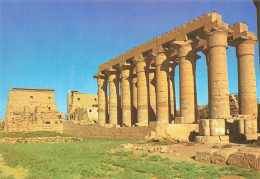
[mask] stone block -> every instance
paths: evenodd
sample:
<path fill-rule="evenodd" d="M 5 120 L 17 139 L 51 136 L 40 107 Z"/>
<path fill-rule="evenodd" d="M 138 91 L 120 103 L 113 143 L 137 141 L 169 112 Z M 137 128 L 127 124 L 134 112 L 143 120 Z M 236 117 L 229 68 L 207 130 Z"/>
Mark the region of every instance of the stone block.
<path fill-rule="evenodd" d="M 227 162 L 229 165 L 233 165 L 244 168 L 253 169 L 258 169 L 259 167 L 258 168 L 259 157 L 260 153 L 256 152 L 248 151 L 244 151 L 242 152 L 238 152 L 230 155 L 230 156 Z"/>
<path fill-rule="evenodd" d="M 224 148 L 226 149 L 222 149 L 217 151 L 212 155 L 211 160 L 212 163 L 217 164 L 225 165 L 230 155 L 231 154 L 235 153 L 239 150 L 236 148 Z"/>
<path fill-rule="evenodd" d="M 180 142 L 184 142 L 193 141 L 195 140 L 195 136 L 198 135 L 199 128 L 199 124 L 168 124 L 166 128 L 166 135 L 167 135 L 172 139 Z"/>
<path fill-rule="evenodd" d="M 195 141 L 197 143 L 213 144 L 216 143 L 229 143 L 229 136 L 196 136 Z"/>
<path fill-rule="evenodd" d="M 218 150 L 220 149 L 206 149 L 208 150 L 203 150 L 196 153 L 195 158 L 196 161 L 198 161 L 211 162 L 211 158 L 214 153 Z"/>
<path fill-rule="evenodd" d="M 175 124 L 184 124 L 184 117 L 175 117 L 174 125 Z"/>
<path fill-rule="evenodd" d="M 254 134 L 244 134 L 245 138 L 247 141 L 251 141 L 254 140 L 255 141 L 256 139 L 257 141 L 260 136 L 260 133 L 256 133 Z"/>

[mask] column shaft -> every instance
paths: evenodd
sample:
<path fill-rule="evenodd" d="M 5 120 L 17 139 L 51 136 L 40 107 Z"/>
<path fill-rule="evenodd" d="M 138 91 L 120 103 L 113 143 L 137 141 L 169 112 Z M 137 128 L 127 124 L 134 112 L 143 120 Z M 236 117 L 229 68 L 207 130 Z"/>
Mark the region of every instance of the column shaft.
<path fill-rule="evenodd" d="M 236 48 L 236 52 L 238 60 L 238 89 L 239 108 L 240 114 L 247 115 L 257 115 L 258 112 L 257 105 L 256 85 L 255 76 L 254 57 L 255 51 L 255 44 L 256 40 L 243 40 L 241 39 L 237 44 Z"/>
<path fill-rule="evenodd" d="M 169 62 L 165 54 L 161 52 L 159 52 L 155 59 L 156 77 L 156 111 L 157 119 L 158 123 L 163 124 L 168 124 L 169 122 L 169 105 L 168 86 L 169 66 Z"/>
<path fill-rule="evenodd" d="M 98 120 L 99 124 L 106 124 L 107 114 L 107 80 L 103 78 L 97 78 L 98 84 Z"/>
<path fill-rule="evenodd" d="M 131 85 L 130 81 L 131 81 L 131 74 L 130 68 L 124 67 L 123 66 L 121 71 L 122 85 L 121 93 L 122 97 L 122 122 L 124 126 L 131 126 L 131 88 L 130 84 Z"/>
<path fill-rule="evenodd" d="M 227 37 L 227 31 L 222 31 L 218 30 L 220 31 L 215 31 L 208 34 L 208 36 L 207 40 L 209 64 L 208 63 L 209 71 L 209 77 L 210 81 L 209 86 L 210 84 L 209 93 L 210 97 L 209 114 L 211 119 L 220 118 L 225 118 L 230 116 L 229 97 L 228 84 L 227 61 L 226 57 Z"/>
<path fill-rule="evenodd" d="M 136 74 L 133 74 L 132 83 L 132 124 L 138 123 L 137 122 L 137 78 Z"/>
<path fill-rule="evenodd" d="M 109 124 L 112 124 L 117 125 L 118 123 L 118 108 L 120 107 L 118 103 L 119 95 L 119 77 L 117 73 L 118 72 L 109 72 Z"/>
<path fill-rule="evenodd" d="M 170 121 L 174 121 L 174 120 L 176 113 L 176 107 L 175 92 L 175 66 L 177 65 L 173 65 L 170 69 L 169 78 L 169 87 L 170 103 Z"/>
<path fill-rule="evenodd" d="M 148 90 L 146 72 L 146 65 L 145 61 L 141 60 L 137 62 L 136 63 L 137 82 L 137 113 L 138 125 L 141 126 L 148 126 Z"/>
<path fill-rule="evenodd" d="M 156 90 L 155 86 L 156 82 L 155 77 L 155 70 L 152 66 L 151 68 L 153 69 L 149 69 L 149 104 L 150 102 L 149 111 L 149 121 L 156 121 Z"/>

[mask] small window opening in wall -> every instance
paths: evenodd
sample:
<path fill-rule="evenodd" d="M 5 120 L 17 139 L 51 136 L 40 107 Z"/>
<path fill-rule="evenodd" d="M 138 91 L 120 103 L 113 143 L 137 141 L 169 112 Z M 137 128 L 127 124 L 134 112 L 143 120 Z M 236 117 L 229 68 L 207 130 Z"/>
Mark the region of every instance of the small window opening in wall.
<path fill-rule="evenodd" d="M 78 98 L 78 102 L 80 99 L 81 98 Z"/>
<path fill-rule="evenodd" d="M 48 98 L 49 99 L 51 99 L 50 95 Z"/>
<path fill-rule="evenodd" d="M 57 122 L 54 123 L 57 124 Z"/>
<path fill-rule="evenodd" d="M 97 98 L 94 98 L 95 101 L 97 101 Z"/>
<path fill-rule="evenodd" d="M 89 112 L 92 112 L 92 110 L 89 110 Z"/>
<path fill-rule="evenodd" d="M 30 96 L 30 99 L 33 99 L 33 96 Z"/>
<path fill-rule="evenodd" d="M 45 124 L 50 124 L 50 122 L 45 122 Z"/>
<path fill-rule="evenodd" d="M 51 107 L 48 107 L 49 111 L 51 110 Z"/>

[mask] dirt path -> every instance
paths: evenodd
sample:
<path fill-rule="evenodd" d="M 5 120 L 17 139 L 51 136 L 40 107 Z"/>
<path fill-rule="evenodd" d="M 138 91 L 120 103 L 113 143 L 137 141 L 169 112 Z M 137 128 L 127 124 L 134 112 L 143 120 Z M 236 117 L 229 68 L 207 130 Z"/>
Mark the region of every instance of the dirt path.
<path fill-rule="evenodd" d="M 12 168 L 8 166 L 6 166 L 3 159 L 2 154 L 0 154 L 0 178 L 3 177 L 13 176 L 16 179 L 22 179 L 24 178 L 29 174 L 26 172 L 27 171 L 21 168 Z"/>

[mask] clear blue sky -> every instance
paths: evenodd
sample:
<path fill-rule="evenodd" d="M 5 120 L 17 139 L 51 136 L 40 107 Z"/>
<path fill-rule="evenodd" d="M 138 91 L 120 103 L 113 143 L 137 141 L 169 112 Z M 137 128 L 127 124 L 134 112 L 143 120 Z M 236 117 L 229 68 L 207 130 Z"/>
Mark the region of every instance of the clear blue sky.
<path fill-rule="evenodd" d="M 0 0 L 0 118 L 4 119 L 9 90 L 14 87 L 55 89 L 56 103 L 60 112 L 66 113 L 67 95 L 68 90 L 77 90 L 84 93 L 97 94 L 96 79 L 92 78 L 98 70 L 99 65 L 151 39 L 186 23 L 204 14 L 214 11 L 222 15 L 222 20 L 230 25 L 239 22 L 245 22 L 248 26 L 250 31 L 257 33 L 256 21 L 256 10 L 252 0 L 197 0 L 193 1 L 183 0 L 163 0 L 159 1 L 153 0 L 105 0 L 101 1 L 81 0 L 56 0 Z M 207 104 L 207 76 L 205 58 L 203 54 L 199 53 L 202 57 L 197 63 L 197 79 L 198 101 L 200 105 Z M 237 62 L 234 48 L 230 46 L 227 52 L 228 62 L 229 88 L 230 93 L 237 93 Z M 260 95 L 258 45 L 256 45 L 256 54 L 255 58 L 257 89 L 258 99 Z M 177 68 L 176 77 L 176 89 L 178 98 L 178 72 Z"/>

